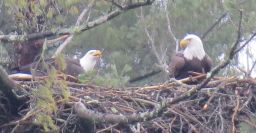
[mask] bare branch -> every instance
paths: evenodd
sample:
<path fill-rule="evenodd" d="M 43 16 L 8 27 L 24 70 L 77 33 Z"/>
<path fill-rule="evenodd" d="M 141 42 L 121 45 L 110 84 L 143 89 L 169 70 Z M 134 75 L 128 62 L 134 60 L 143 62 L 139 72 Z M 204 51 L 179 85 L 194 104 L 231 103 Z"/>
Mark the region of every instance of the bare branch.
<path fill-rule="evenodd" d="M 46 32 L 38 33 L 34 33 L 27 35 L 0 35 L 0 41 L 7 42 L 23 42 L 28 40 L 32 40 L 30 41 L 40 39 L 53 36 L 57 35 L 61 35 L 61 32 L 58 33 L 57 31 L 48 31 Z"/>
<path fill-rule="evenodd" d="M 74 109 L 78 116 L 81 118 L 85 119 L 89 121 L 103 123 L 114 123 L 125 124 L 132 123 L 140 121 L 145 121 L 153 118 L 158 116 L 157 115 L 162 111 L 161 104 L 158 108 L 157 106 L 154 111 L 149 112 L 145 112 L 137 114 L 128 115 L 124 116 L 126 115 L 107 114 L 105 114 L 97 112 L 91 110 L 86 108 L 83 103 L 79 102 L 76 102 L 74 105 Z"/>
<path fill-rule="evenodd" d="M 57 38 L 51 40 L 47 40 L 47 44 L 53 44 L 59 41 L 61 41 L 67 38 L 68 38 L 69 35 L 65 35 L 61 36 Z"/>
<path fill-rule="evenodd" d="M 255 60 L 251 68 L 248 73 L 248 76 L 251 76 L 252 72 L 256 65 L 256 60 Z"/>
<path fill-rule="evenodd" d="M 220 16 L 216 22 L 208 29 L 207 30 L 202 36 L 201 38 L 203 39 L 216 27 L 221 21 L 221 20 L 227 16 L 227 12 L 225 13 L 221 16 Z"/>
<path fill-rule="evenodd" d="M 148 5 L 150 5 L 156 0 L 144 0 L 144 2 L 141 2 L 131 3 L 125 6 L 122 10 L 125 10 L 123 11 L 136 8 Z"/>
<path fill-rule="evenodd" d="M 124 7 L 113 0 L 108 0 L 111 1 L 112 4 L 121 9 L 125 8 Z"/>
<path fill-rule="evenodd" d="M 199 87 L 197 88 L 201 88 L 207 84 L 211 79 L 211 78 L 215 75 L 222 69 L 229 64 L 231 59 L 233 59 L 233 58 L 236 53 L 235 54 L 235 49 L 236 49 L 240 41 L 241 35 L 241 29 L 242 17 L 243 15 L 241 10 L 240 12 L 240 17 L 237 33 L 237 37 L 236 41 L 232 46 L 230 50 L 226 59 L 217 66 L 211 70 L 211 71 L 207 77 L 202 83 L 198 85 Z"/>
<path fill-rule="evenodd" d="M 167 73 L 168 73 L 167 66 L 168 66 L 166 60 L 166 53 L 167 49 L 166 48 L 165 52 L 158 52 L 157 47 L 156 49 L 154 38 L 149 32 L 149 31 L 147 27 L 144 27 L 144 31 L 148 39 L 148 45 L 150 45 L 150 46 L 152 50 L 152 51 L 156 57 L 158 62 L 159 67 Z M 144 20 L 145 22 L 143 12 L 141 7 L 141 12 L 140 16 L 143 22 Z"/>
<path fill-rule="evenodd" d="M 166 6 L 165 9 L 165 13 L 167 22 L 168 30 L 170 34 L 176 45 L 175 44 L 176 48 L 176 52 L 178 52 L 179 44 L 178 40 L 173 32 L 173 30 L 172 30 L 169 16 L 169 13 Z"/>
<path fill-rule="evenodd" d="M 240 47 L 235 50 L 234 52 L 237 53 L 242 50 L 245 46 L 251 42 L 251 40 L 253 40 L 256 35 L 256 31 L 255 33 L 253 33 L 251 37 Z"/>
<path fill-rule="evenodd" d="M 145 79 L 152 76 L 161 72 L 161 70 L 153 70 L 153 71 L 140 76 L 132 78 L 129 80 L 129 83 L 133 83 L 140 80 Z"/>
<path fill-rule="evenodd" d="M 95 27 L 104 23 L 112 19 L 129 10 L 143 6 L 151 5 L 155 0 L 146 0 L 143 2 L 138 2 L 127 5 L 122 9 L 117 9 L 113 11 L 106 15 L 100 17 L 94 20 L 82 25 L 78 26 L 71 27 L 66 29 L 61 29 L 54 31 L 48 31 L 40 33 L 34 33 L 27 35 L 0 35 L 0 41 L 5 42 L 21 42 L 35 40 L 49 37 L 66 35 L 77 34 L 85 31 Z"/>
<path fill-rule="evenodd" d="M 83 19 L 89 10 L 91 10 L 91 9 L 93 6 L 95 2 L 95 0 L 93 0 L 88 6 L 88 7 L 83 10 L 79 16 L 77 20 L 75 25 L 78 26 L 82 23 Z M 53 58 L 60 54 L 63 49 L 69 44 L 69 41 L 70 43 L 74 35 L 73 34 L 69 36 L 57 49 L 53 56 Z"/>

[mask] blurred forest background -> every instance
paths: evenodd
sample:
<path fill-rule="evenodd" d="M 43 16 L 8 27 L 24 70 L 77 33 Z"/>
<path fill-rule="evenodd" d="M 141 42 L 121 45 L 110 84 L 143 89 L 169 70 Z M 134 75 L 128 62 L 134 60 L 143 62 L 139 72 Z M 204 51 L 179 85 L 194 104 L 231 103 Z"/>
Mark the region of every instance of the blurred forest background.
<path fill-rule="evenodd" d="M 151 84 L 166 81 L 169 77 L 163 72 L 132 84 L 128 83 L 129 79 L 163 68 L 170 62 L 169 57 L 175 53 L 178 41 L 188 33 L 198 34 L 202 38 L 206 51 L 214 61 L 214 65 L 218 64 L 224 58 L 224 54 L 236 40 L 239 15 L 239 10 L 243 10 L 242 33 L 242 37 L 245 41 L 256 30 L 256 1 L 252 0 L 157 0 L 151 5 L 130 10 L 107 22 L 84 32 L 75 35 L 73 39 L 65 49 L 63 55 L 78 58 L 91 49 L 99 49 L 103 51 L 103 56 L 100 63 L 98 76 L 94 81 L 94 83 L 107 86 L 126 86 Z M 93 0 L 0 0 L 0 26 L 1 34 L 7 35 L 20 34 L 28 34 L 70 27 L 74 26 L 79 15 L 84 8 L 87 7 Z M 254 42 L 247 46 L 242 54 L 238 54 L 229 66 L 222 70 L 221 75 L 226 76 L 230 75 L 239 76 L 251 76 L 256 60 L 253 48 Z M 11 42 L 1 42 L 0 49 L 0 64 L 4 66 L 7 70 L 14 66 L 17 55 L 14 50 L 18 43 Z M 113 4 L 109 4 L 109 0 L 96 0 L 89 12 L 85 23 L 101 15 L 107 14 L 114 8 Z M 46 47 L 46 56 L 51 57 L 61 42 L 57 42 Z M 133 0 L 116 0 L 126 3 Z M 215 24 L 214 29 L 209 29 Z"/>
<path fill-rule="evenodd" d="M 233 44 L 236 38 L 236 28 L 238 24 L 239 14 L 240 9 L 244 11 L 244 18 L 242 24 L 242 35 L 244 39 L 249 37 L 251 33 L 255 30 L 256 12 L 255 2 L 252 0 L 157 0 L 150 6 L 146 6 L 129 11 L 104 24 L 96 27 L 81 34 L 76 35 L 65 50 L 65 55 L 73 57 L 80 57 L 91 49 L 99 49 L 104 51 L 100 66 L 102 72 L 104 72 L 105 79 L 111 79 L 105 83 L 113 85 L 124 85 L 129 79 L 152 72 L 165 64 L 169 63 L 169 57 L 175 53 L 176 45 L 179 39 L 183 37 L 188 33 L 193 33 L 202 37 L 206 51 L 213 59 L 215 66 L 224 56 L 224 52 L 228 50 L 231 44 Z M 2 34 L 25 34 L 73 26 L 82 9 L 89 4 L 91 0 L 84 1 L 78 0 L 60 0 L 52 1 L 54 6 L 50 5 L 50 1 L 44 0 L 39 0 L 31 5 L 24 0 L 10 0 L 6 1 L 2 0 L 0 4 L 0 27 Z M 223 75 L 232 75 L 236 74 L 241 75 L 250 70 L 255 59 L 250 50 L 247 50 L 248 58 L 252 59 L 249 65 L 239 66 L 238 55 L 230 66 L 223 70 Z M 100 14 L 108 13 L 112 9 L 107 1 L 96 1 L 90 13 L 90 19 Z M 11 63 L 14 54 L 10 54 L 12 49 L 13 45 L 4 43 L 6 44 L 0 46 L 1 63 L 7 67 Z M 149 84 L 165 80 L 168 77 L 163 73 L 159 74 L 136 83 L 137 84 Z M 54 44 L 47 47 L 48 55 L 52 55 L 59 43 Z M 219 19 L 221 21 L 208 33 L 205 32 Z M 28 16 L 24 15 L 21 11 L 31 10 L 33 15 Z M 38 16 L 41 16 L 41 21 L 38 22 Z"/>

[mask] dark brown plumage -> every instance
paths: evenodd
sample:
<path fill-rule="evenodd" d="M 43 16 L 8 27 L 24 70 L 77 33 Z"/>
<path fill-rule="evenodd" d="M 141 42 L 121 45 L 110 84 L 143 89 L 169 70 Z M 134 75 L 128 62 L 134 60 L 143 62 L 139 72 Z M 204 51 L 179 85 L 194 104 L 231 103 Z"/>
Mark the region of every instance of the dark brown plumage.
<path fill-rule="evenodd" d="M 101 51 L 97 50 L 91 50 L 87 52 L 85 56 L 80 59 L 76 59 L 66 58 L 64 59 L 65 67 L 66 68 L 62 68 L 60 64 L 57 60 L 53 58 L 38 62 L 33 62 L 33 63 L 15 68 L 15 72 L 14 70 L 13 73 L 21 73 L 32 74 L 36 76 L 43 76 L 48 75 L 49 69 L 54 68 L 59 72 L 66 73 L 64 74 L 71 75 L 76 77 L 80 74 L 93 70 L 94 67 L 98 60 L 101 56 Z"/>
<path fill-rule="evenodd" d="M 189 34 L 191 35 L 187 35 L 185 38 L 181 40 L 180 45 L 181 47 L 185 48 L 185 50 L 181 52 L 177 53 L 173 56 L 172 55 L 170 66 L 169 64 L 169 68 L 171 73 L 171 75 L 169 76 L 174 77 L 179 80 L 184 78 L 189 77 L 190 74 L 189 73 L 190 71 L 202 73 L 206 73 L 210 71 L 212 66 L 212 61 L 210 57 L 206 54 L 203 48 L 203 45 L 200 38 L 198 36 Z"/>
<path fill-rule="evenodd" d="M 208 55 L 207 55 L 201 60 L 194 58 L 191 60 L 186 59 L 182 53 L 177 53 L 176 55 L 171 58 L 171 62 L 170 67 L 172 72 L 173 70 L 172 76 L 173 76 L 177 79 L 182 79 L 188 77 L 189 77 L 190 74 L 187 72 L 194 71 L 192 72 L 206 73 L 210 71 L 211 70 L 212 62 Z"/>

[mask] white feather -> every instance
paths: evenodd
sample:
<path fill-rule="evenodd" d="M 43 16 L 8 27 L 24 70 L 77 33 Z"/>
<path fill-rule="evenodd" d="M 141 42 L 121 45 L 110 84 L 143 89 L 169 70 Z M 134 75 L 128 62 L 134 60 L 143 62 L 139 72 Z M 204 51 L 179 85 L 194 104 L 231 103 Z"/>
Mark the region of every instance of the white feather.
<path fill-rule="evenodd" d="M 97 62 L 98 58 L 98 57 L 93 56 L 92 53 L 96 52 L 96 50 L 91 50 L 87 52 L 80 60 L 80 64 L 83 68 L 85 72 L 92 71 L 94 68 Z"/>
<path fill-rule="evenodd" d="M 184 51 L 184 57 L 187 59 L 192 60 L 194 58 L 199 58 L 197 59 L 202 60 L 205 56 L 206 54 L 204 50 L 203 44 L 200 38 L 197 36 L 193 34 L 191 34 L 187 35 L 184 39 L 186 40 L 190 40 L 189 44 L 187 46 Z"/>

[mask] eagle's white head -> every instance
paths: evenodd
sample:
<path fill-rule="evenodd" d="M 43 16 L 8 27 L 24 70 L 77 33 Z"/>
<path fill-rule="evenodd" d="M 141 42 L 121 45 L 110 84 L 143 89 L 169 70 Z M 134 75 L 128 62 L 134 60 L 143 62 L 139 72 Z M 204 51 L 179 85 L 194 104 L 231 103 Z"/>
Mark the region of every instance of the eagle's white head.
<path fill-rule="evenodd" d="M 102 52 L 99 50 L 89 50 L 80 60 L 80 64 L 83 68 L 85 71 L 86 72 L 93 70 L 97 62 L 100 58 L 102 56 Z"/>
<path fill-rule="evenodd" d="M 206 54 L 203 47 L 203 44 L 200 38 L 196 35 L 192 34 L 189 34 L 185 36 L 180 42 L 180 47 L 185 48 L 184 52 L 183 53 L 185 58 L 191 60 L 194 58 L 199 58 L 197 59 L 202 60 L 205 56 Z"/>

